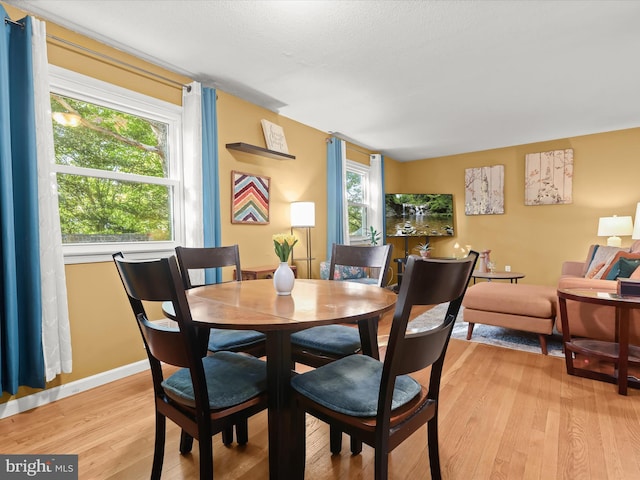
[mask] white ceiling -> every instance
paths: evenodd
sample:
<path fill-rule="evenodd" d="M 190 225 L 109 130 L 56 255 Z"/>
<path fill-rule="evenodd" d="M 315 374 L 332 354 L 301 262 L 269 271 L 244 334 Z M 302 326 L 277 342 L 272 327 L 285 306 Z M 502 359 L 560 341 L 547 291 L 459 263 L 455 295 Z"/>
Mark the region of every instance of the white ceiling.
<path fill-rule="evenodd" d="M 584 0 L 476 1 L 249 1 L 199 0 L 15 0 L 7 2 L 41 17 L 124 50 L 323 131 L 334 132 L 351 141 L 401 161 L 414 160 L 640 126 L 640 2 Z"/>

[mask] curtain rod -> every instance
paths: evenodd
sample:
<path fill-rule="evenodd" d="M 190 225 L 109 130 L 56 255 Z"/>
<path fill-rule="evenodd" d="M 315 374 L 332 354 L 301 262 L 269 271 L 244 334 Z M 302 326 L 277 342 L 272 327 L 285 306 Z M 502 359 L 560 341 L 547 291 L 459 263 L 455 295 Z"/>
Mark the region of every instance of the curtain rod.
<path fill-rule="evenodd" d="M 57 42 L 59 42 L 90 54 L 137 71 L 175 85 L 186 88 L 189 93 L 191 90 L 191 86 L 185 85 L 181 82 L 168 78 L 156 73 L 134 65 L 128 63 L 110 56 L 90 49 L 72 42 L 53 35 L 47 34 L 47 37 Z"/>
<path fill-rule="evenodd" d="M 97 57 L 107 60 L 111 62 L 159 79 L 165 82 L 185 88 L 189 93 L 191 90 L 191 86 L 185 85 L 181 82 L 168 78 L 156 73 L 128 63 L 110 56 L 90 49 L 72 42 L 50 34 L 46 34 L 46 37 L 53 40 L 90 54 Z M 5 17 L 5 22 L 24 28 L 24 24 Z"/>
<path fill-rule="evenodd" d="M 18 26 L 21 28 L 24 28 L 24 24 L 14 21 L 9 18 L 5 17 L 4 19 L 5 23 L 8 23 L 13 25 Z"/>

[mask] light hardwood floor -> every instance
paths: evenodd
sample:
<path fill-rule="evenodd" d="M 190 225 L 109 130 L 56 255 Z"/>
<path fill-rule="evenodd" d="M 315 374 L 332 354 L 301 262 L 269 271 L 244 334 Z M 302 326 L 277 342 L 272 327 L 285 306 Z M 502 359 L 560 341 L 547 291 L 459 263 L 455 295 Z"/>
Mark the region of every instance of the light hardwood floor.
<path fill-rule="evenodd" d="M 566 375 L 563 359 L 455 340 L 451 340 L 448 352 L 441 393 L 440 420 L 440 445 L 443 478 L 453 480 L 488 479 L 640 479 L 640 391 L 631 389 L 628 396 L 619 396 L 614 385 Z M 80 479 L 149 479 L 152 456 L 154 428 L 151 383 L 148 371 L 0 421 L 0 453 L 78 454 Z M 364 445 L 362 455 L 350 456 L 346 437 L 342 454 L 333 457 L 329 451 L 327 426 L 308 417 L 306 479 L 373 479 L 373 450 Z M 215 478 L 229 480 L 259 480 L 268 478 L 266 416 L 264 412 L 249 421 L 250 442 L 246 447 L 224 447 L 217 435 L 214 444 Z M 430 479 L 426 447 L 426 432 L 423 428 L 392 453 L 390 459 L 390 480 Z M 197 446 L 194 454 L 181 457 L 178 452 L 179 430 L 168 421 L 168 437 L 163 474 L 164 480 L 197 479 Z"/>

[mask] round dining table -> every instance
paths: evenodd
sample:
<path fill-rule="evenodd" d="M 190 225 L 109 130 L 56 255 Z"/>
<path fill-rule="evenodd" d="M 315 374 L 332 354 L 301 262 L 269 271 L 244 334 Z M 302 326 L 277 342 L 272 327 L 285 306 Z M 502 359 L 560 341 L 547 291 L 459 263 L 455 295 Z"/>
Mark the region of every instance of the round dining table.
<path fill-rule="evenodd" d="M 283 480 L 302 479 L 304 475 L 304 450 L 299 442 L 294 441 L 298 432 L 294 431 L 294 408 L 290 382 L 292 367 L 290 336 L 292 332 L 321 325 L 340 323 L 357 323 L 360 332 L 363 352 L 378 358 L 377 337 L 377 323 L 382 314 L 394 309 L 397 295 L 389 290 L 375 286 L 351 282 L 310 279 L 297 279 L 291 295 L 277 295 L 272 280 L 266 279 L 206 285 L 189 290 L 187 294 L 193 320 L 199 325 L 220 328 L 257 330 L 266 333 L 266 350 L 268 402 L 269 460 L 269 478 Z"/>

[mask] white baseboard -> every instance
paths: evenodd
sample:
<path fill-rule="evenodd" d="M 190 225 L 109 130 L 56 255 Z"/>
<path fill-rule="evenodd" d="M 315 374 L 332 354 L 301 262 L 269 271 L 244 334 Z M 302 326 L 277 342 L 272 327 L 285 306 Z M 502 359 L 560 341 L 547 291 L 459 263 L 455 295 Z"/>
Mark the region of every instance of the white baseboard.
<path fill-rule="evenodd" d="M 64 398 L 126 377 L 149 369 L 149 364 L 147 359 L 134 363 L 130 364 L 65 384 L 30 395 L 6 402 L 0 405 L 0 419 L 8 417 Z"/>

